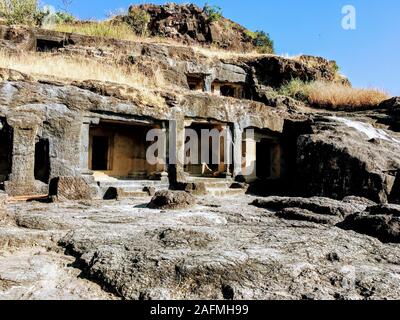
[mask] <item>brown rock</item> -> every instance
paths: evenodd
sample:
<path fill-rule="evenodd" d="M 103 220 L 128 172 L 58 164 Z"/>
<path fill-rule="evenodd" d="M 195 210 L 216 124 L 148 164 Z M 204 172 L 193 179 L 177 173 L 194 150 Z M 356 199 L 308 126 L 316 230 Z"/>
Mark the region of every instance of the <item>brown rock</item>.
<path fill-rule="evenodd" d="M 182 191 L 158 191 L 152 199 L 148 206 L 149 208 L 154 209 L 166 209 L 170 210 L 187 208 L 195 205 L 196 201 L 194 197 L 190 194 L 186 192 Z"/>
<path fill-rule="evenodd" d="M 49 195 L 56 198 L 58 201 L 69 200 L 91 200 L 92 198 L 91 188 L 87 183 L 82 177 L 59 177 L 51 180 L 50 185 L 50 190 Z"/>

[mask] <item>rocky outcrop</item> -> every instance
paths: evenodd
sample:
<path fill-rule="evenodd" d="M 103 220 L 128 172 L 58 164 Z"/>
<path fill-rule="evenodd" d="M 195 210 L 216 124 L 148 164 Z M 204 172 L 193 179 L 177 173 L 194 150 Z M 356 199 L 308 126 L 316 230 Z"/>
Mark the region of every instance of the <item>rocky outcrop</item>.
<path fill-rule="evenodd" d="M 223 17 L 214 20 L 202 9 L 193 4 L 178 5 L 173 3 L 163 5 L 156 5 L 148 4 L 136 6 L 136 5 L 130 7 L 128 16 L 122 18 L 126 21 L 130 23 L 130 17 L 137 12 L 143 12 L 148 14 L 149 18 L 147 29 L 152 36 L 159 36 L 169 38 L 180 41 L 186 44 L 212 44 L 225 49 L 245 51 L 254 49 L 251 37 L 246 32 L 245 28 Z"/>
<path fill-rule="evenodd" d="M 267 86 L 277 88 L 293 79 L 298 79 L 307 82 L 320 80 L 327 81 L 335 81 L 336 70 L 335 67 L 336 63 L 333 61 L 329 61 L 322 58 L 313 57 L 313 63 L 309 63 L 311 57 L 301 57 L 297 59 L 284 58 L 276 56 L 263 56 L 248 62 L 253 71 L 252 72 L 252 77 L 256 86 L 259 85 Z"/>
<path fill-rule="evenodd" d="M 400 168 L 400 140 L 395 134 L 376 129 L 367 123 L 340 118 L 316 119 L 312 134 L 301 135 L 298 141 L 297 164 L 297 172 L 296 179 L 298 192 L 305 196 L 324 196 L 339 199 L 352 195 L 364 197 L 379 202 L 396 201 L 400 196 L 396 187 L 398 183 L 398 172 Z"/>
<path fill-rule="evenodd" d="M 400 97 L 394 97 L 390 99 L 382 102 L 378 107 L 379 113 L 385 112 L 383 113 L 387 116 L 383 120 L 383 122 L 381 118 L 380 121 L 387 125 L 389 125 L 390 129 L 399 132 L 400 130 Z"/>
<path fill-rule="evenodd" d="M 370 207 L 364 212 L 355 214 L 348 217 L 341 223 L 337 225 L 346 230 L 351 230 L 374 237 L 385 243 L 400 243 L 400 205 L 379 205 Z"/>
<path fill-rule="evenodd" d="M 148 208 L 155 209 L 171 210 L 182 209 L 188 208 L 196 204 L 196 200 L 190 193 L 182 191 L 158 191 L 154 196 L 151 201 L 148 205 Z"/>

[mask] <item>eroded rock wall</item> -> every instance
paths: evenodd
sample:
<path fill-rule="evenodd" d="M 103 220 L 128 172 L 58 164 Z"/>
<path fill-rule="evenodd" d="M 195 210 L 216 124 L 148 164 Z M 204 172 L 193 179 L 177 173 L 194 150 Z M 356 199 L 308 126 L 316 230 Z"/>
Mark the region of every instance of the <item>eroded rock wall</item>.
<path fill-rule="evenodd" d="M 394 201 L 400 197 L 395 188 L 400 167 L 400 147 L 399 140 L 388 135 L 388 140 L 383 139 L 371 138 L 363 132 L 345 125 L 332 118 L 317 121 L 313 128 L 313 133 L 300 136 L 298 143 L 296 184 L 298 193 L 305 196 L 325 196 L 337 199 L 342 199 L 347 196 L 361 196 L 377 202 L 383 202 Z M 370 130 L 374 130 L 371 125 Z"/>

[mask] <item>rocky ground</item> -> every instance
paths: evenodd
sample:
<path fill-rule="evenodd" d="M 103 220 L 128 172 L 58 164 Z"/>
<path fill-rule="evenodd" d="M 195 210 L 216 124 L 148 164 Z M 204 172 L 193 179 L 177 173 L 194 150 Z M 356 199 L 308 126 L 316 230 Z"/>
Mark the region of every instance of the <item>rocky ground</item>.
<path fill-rule="evenodd" d="M 217 299 L 397 299 L 400 295 L 400 246 L 352 231 L 351 229 L 375 236 L 380 235 L 351 225 L 357 218 L 372 215 L 376 217 L 391 216 L 389 225 L 378 225 L 393 235 L 397 227 L 397 207 L 390 207 L 380 212 L 373 203 L 359 198 L 349 198 L 341 202 L 321 198 L 305 199 L 297 198 L 258 198 L 243 195 L 229 198 L 198 197 L 197 204 L 190 208 L 169 211 L 148 208 L 149 199 L 101 202 L 83 202 L 47 204 L 38 202 L 9 204 L 7 216 L 3 214 L 0 230 L 0 299 L 118 299 L 193 299 L 198 298 Z M 338 227 L 346 221 L 344 229 Z"/>

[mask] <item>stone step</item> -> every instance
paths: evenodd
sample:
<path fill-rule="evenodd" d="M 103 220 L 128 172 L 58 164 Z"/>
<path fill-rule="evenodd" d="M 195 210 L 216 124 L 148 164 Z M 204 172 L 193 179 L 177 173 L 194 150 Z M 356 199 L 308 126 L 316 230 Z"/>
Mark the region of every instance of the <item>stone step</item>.
<path fill-rule="evenodd" d="M 243 195 L 245 194 L 245 190 L 243 189 L 239 189 L 221 188 L 207 188 L 207 191 L 210 195 L 218 197 L 228 196 Z"/>
<path fill-rule="evenodd" d="M 169 185 L 161 182 L 161 181 L 144 180 L 140 181 L 130 180 L 123 180 L 121 181 L 102 181 L 98 182 L 98 185 L 102 188 L 110 187 L 121 188 L 134 188 L 141 189 L 145 187 L 154 187 L 158 188 L 169 187 Z"/>
<path fill-rule="evenodd" d="M 233 180 L 229 179 L 201 178 L 193 178 L 195 179 L 191 179 L 188 181 L 195 183 L 204 183 L 207 189 L 208 188 L 229 188 L 233 182 Z"/>
<path fill-rule="evenodd" d="M 147 192 L 142 191 L 130 192 L 126 192 L 125 190 L 121 192 L 118 192 L 118 200 L 125 199 L 142 198 L 150 197 L 149 193 Z"/>
<path fill-rule="evenodd" d="M 101 196 L 104 197 L 108 192 L 110 188 L 115 188 L 117 192 L 117 199 L 127 199 L 134 198 L 149 197 L 149 192 L 143 191 L 145 187 L 149 188 L 153 188 L 157 191 L 169 189 L 169 184 L 164 183 L 160 181 L 144 180 L 139 181 L 137 180 L 112 180 L 108 181 L 99 181 L 98 183 L 100 191 Z"/>

